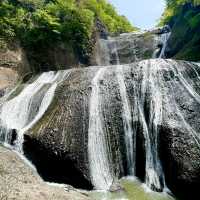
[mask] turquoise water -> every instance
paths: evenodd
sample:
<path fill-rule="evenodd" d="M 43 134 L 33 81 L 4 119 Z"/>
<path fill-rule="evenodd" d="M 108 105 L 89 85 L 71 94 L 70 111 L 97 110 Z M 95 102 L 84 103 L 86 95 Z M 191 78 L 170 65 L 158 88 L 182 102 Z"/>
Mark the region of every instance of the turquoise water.
<path fill-rule="evenodd" d="M 94 191 L 90 193 L 90 196 L 95 200 L 175 200 L 175 199 L 166 193 L 159 193 L 150 191 L 146 186 L 137 180 L 136 179 L 132 179 L 128 178 L 130 179 L 122 179 L 120 182 L 123 188 L 123 190 L 121 191 L 114 192 Z"/>

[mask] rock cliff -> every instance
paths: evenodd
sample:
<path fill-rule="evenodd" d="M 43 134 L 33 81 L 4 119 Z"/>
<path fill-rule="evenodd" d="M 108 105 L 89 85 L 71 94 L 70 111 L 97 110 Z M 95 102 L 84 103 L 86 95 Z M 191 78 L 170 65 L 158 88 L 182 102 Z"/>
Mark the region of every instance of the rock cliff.
<path fill-rule="evenodd" d="M 155 190 L 160 191 L 167 187 L 176 195 L 187 198 L 188 192 L 198 192 L 200 164 L 199 133 L 199 127 L 197 122 L 199 118 L 199 65 L 194 63 L 179 61 L 158 59 L 142 61 L 132 64 L 120 66 L 94 67 L 70 70 L 66 79 L 60 82 L 54 94 L 54 99 L 43 116 L 29 131 L 25 132 L 23 145 L 25 154 L 36 166 L 40 175 L 47 181 L 65 182 L 80 188 L 91 189 L 97 186 L 94 179 L 98 177 L 91 174 L 94 167 L 103 164 L 102 172 L 106 173 L 109 183 L 114 185 L 118 178 L 134 173 L 150 187 Z M 130 155 L 134 155 L 134 166 L 130 165 L 128 159 Z M 127 145 L 131 145 L 128 131 L 131 131 L 133 149 L 129 149 Z M 97 151 L 98 154 L 94 154 L 93 164 L 91 164 L 91 155 Z M 104 164 L 100 162 L 105 157 Z M 190 190 L 181 190 L 184 188 L 190 188 Z M 108 183 L 101 180 L 103 185 Z M 8 115 L 12 118 L 12 112 Z M 135 172 L 129 169 L 135 168 Z"/>

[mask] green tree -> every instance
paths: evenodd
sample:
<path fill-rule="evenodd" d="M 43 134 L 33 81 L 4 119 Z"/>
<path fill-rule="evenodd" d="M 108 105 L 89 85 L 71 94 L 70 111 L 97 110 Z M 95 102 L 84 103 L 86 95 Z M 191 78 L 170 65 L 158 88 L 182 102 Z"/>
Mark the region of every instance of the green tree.
<path fill-rule="evenodd" d="M 97 18 L 105 25 L 111 34 L 117 34 L 125 32 L 131 32 L 135 29 L 124 16 L 118 15 L 114 7 L 105 0 L 29 0 L 1 0 L 0 5 L 0 38 L 5 38 L 9 40 L 17 37 L 25 47 L 34 49 L 53 45 L 57 42 L 62 41 L 67 45 L 71 45 L 79 54 L 85 57 L 90 46 L 90 41 L 94 28 L 94 23 Z"/>
<path fill-rule="evenodd" d="M 163 25 L 169 22 L 172 18 L 180 13 L 182 9 L 185 4 L 190 4 L 194 6 L 195 8 L 195 6 L 199 6 L 200 4 L 200 0 L 165 0 L 166 4 L 165 10 L 160 20 L 160 25 Z"/>

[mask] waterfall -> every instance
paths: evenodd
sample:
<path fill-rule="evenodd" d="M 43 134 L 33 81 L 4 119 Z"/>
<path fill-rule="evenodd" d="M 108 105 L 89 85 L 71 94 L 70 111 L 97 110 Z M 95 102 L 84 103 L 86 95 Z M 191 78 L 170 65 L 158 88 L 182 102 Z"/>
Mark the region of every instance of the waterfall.
<path fill-rule="evenodd" d="M 124 77 L 123 66 L 118 65 L 117 68 L 116 73 L 117 71 L 117 78 L 119 85 L 120 93 L 122 104 L 123 111 L 122 114 L 123 124 L 125 136 L 126 149 L 127 163 L 127 169 L 128 175 L 135 175 L 135 165 L 136 151 L 135 153 L 136 145 L 136 135 L 132 127 L 132 120 L 131 111 L 126 90 L 126 87 Z"/>
<path fill-rule="evenodd" d="M 162 83 L 160 74 L 158 72 L 159 68 L 153 60 L 149 61 L 145 61 L 141 62 L 141 66 L 143 75 L 141 85 L 141 90 L 135 94 L 135 105 L 138 109 L 134 108 L 135 112 L 135 115 L 139 117 L 140 123 L 143 128 L 143 133 L 145 141 L 146 162 L 145 175 L 145 181 L 147 186 L 152 189 L 158 191 L 162 191 L 165 186 L 165 179 L 162 168 L 159 158 L 158 151 L 158 140 L 159 126 L 162 122 L 162 94 L 160 90 L 160 86 L 157 84 Z M 127 66 L 120 65 L 120 59 L 118 53 L 118 49 L 122 48 L 120 42 L 112 38 L 108 39 L 110 40 L 104 41 L 103 39 L 101 46 L 104 50 L 105 55 L 102 57 L 104 58 L 102 64 L 110 65 L 112 56 L 116 64 L 116 72 L 117 80 L 119 87 L 120 94 L 122 105 L 122 116 L 124 133 L 125 145 L 127 168 L 127 175 L 132 175 L 133 177 L 136 173 L 136 131 L 133 127 L 133 119 L 131 111 L 131 107 L 126 89 L 125 79 L 124 75 L 124 71 Z M 163 44 L 160 56 L 163 58 L 168 38 L 170 37 L 170 33 L 164 33 L 159 37 Z M 149 112 L 148 117 L 144 106 L 145 106 L 147 98 L 149 99 Z M 146 96 L 147 91 L 150 96 L 149 97 Z M 100 86 L 96 84 L 95 88 Z M 136 52 L 132 55 L 135 56 Z M 95 178 L 97 181 L 97 177 L 92 177 Z M 128 38 L 129 35 L 125 36 Z M 98 90 L 96 89 L 96 90 L 98 94 Z"/>
<path fill-rule="evenodd" d="M 165 53 L 167 46 L 167 42 L 169 39 L 171 35 L 171 30 L 169 26 L 165 26 L 162 28 L 153 30 L 145 33 L 146 32 L 135 32 L 124 34 L 114 37 L 110 37 L 107 39 L 100 39 L 99 42 L 99 47 L 96 58 L 96 63 L 97 61 L 98 65 L 107 66 L 117 64 L 117 61 L 115 55 L 115 51 L 117 51 L 120 59 L 120 63 L 123 64 L 128 64 L 149 58 L 165 58 Z"/>
<path fill-rule="evenodd" d="M 96 58 L 96 62 L 98 65 L 105 66 L 113 65 L 118 63 L 116 55 L 116 50 L 118 54 L 118 58 L 120 58 L 120 63 L 125 64 L 131 63 L 142 59 L 142 57 L 146 55 L 151 48 L 155 48 L 153 46 L 153 39 L 149 39 L 152 40 L 152 46 L 148 44 L 144 41 L 145 39 L 145 34 L 141 32 L 132 32 L 130 33 L 122 34 L 116 37 L 110 37 L 107 39 L 100 39 L 98 42 L 99 47 Z M 148 46 L 142 50 L 141 45 L 143 43 Z M 152 38 L 154 38 L 153 35 Z"/>
<path fill-rule="evenodd" d="M 101 81 L 106 70 L 105 68 L 101 68 L 97 73 L 92 81 L 92 90 L 90 99 L 89 118 L 88 142 L 88 149 L 89 163 L 90 173 L 93 184 L 94 185 L 96 189 L 104 190 L 108 190 L 114 181 L 112 169 L 110 165 L 109 153 L 108 146 L 109 145 L 107 141 L 104 126 L 104 122 L 101 110 L 101 106 L 100 85 L 100 81 Z"/>
<path fill-rule="evenodd" d="M 137 73 L 143 73 L 141 81 L 141 88 L 135 88 L 139 91 L 135 95 L 135 106 L 139 108 L 134 108 L 134 115 L 138 116 L 139 121 L 143 128 L 143 133 L 145 141 L 146 164 L 145 173 L 145 181 L 148 187 L 157 191 L 162 191 L 165 186 L 165 179 L 158 153 L 158 147 L 159 127 L 162 122 L 162 92 L 159 85 L 163 82 L 161 74 L 159 72 L 159 66 L 157 66 L 155 60 L 141 62 L 139 66 L 142 71 Z M 102 67 L 97 73 L 92 82 L 92 92 L 90 102 L 90 109 L 88 141 L 88 150 L 91 176 L 93 183 L 97 189 L 109 189 L 113 181 L 113 172 L 110 164 L 109 151 L 109 144 L 107 143 L 103 117 L 102 115 L 101 108 L 100 83 L 106 70 Z M 126 88 L 124 71 L 127 66 L 117 65 L 116 68 L 116 76 L 120 94 L 122 106 L 122 115 L 126 153 L 127 171 L 127 175 L 136 176 L 136 132 L 133 128 L 133 119 L 131 111 L 131 107 Z M 113 49 L 113 53 L 115 51 L 116 58 L 119 63 L 118 55 L 116 49 Z M 148 111 L 144 109 L 148 102 Z"/>
<path fill-rule="evenodd" d="M 41 118 L 48 108 L 53 99 L 54 93 L 59 82 L 63 80 L 69 73 L 69 71 L 60 71 L 56 73 L 54 72 L 46 72 L 41 74 L 33 83 L 29 84 L 24 88 L 20 94 L 10 100 L 6 101 L 1 108 L 0 118 L 1 134 L 1 138 L 4 134 L 4 144 L 11 144 L 12 134 L 15 133 L 16 140 L 14 144 L 14 148 L 19 152 L 23 153 L 23 140 L 24 132 L 31 128 L 37 122 L 41 119 Z"/>
<path fill-rule="evenodd" d="M 171 33 L 172 32 L 169 32 L 161 34 L 160 39 L 160 40 L 162 44 L 161 52 L 160 53 L 159 58 L 165 58 L 165 51 L 167 46 L 167 42 L 170 37 Z"/>
<path fill-rule="evenodd" d="M 99 66 L 104 66 L 102 65 L 106 66 L 110 65 L 111 60 L 110 56 L 110 52 L 109 45 L 110 41 L 109 40 L 101 39 L 99 41 L 99 48 L 100 46 L 98 54 L 96 57 L 96 61 Z"/>
<path fill-rule="evenodd" d="M 108 40 L 100 39 L 99 41 L 100 51 L 98 56 L 97 57 L 97 61 L 98 65 L 103 66 L 110 66 L 112 64 L 119 64 L 119 61 L 118 48 L 120 48 L 117 40 L 114 39 L 116 38 L 109 38 Z"/>
<path fill-rule="evenodd" d="M 142 125 L 142 132 L 144 136 L 145 142 L 146 165 L 145 170 L 145 181 L 147 186 L 152 189 L 158 191 L 162 191 L 165 186 L 165 180 L 164 175 L 161 164 L 159 159 L 158 150 L 158 140 L 159 126 L 162 122 L 162 95 L 159 84 L 162 83 L 161 77 L 159 73 L 158 66 L 154 64 L 154 60 L 149 61 L 145 61 L 141 62 L 139 66 L 141 70 L 137 73 L 142 73 L 141 86 L 135 88 L 135 102 L 134 115 L 138 116 L 139 124 Z M 131 121 L 130 110 L 126 94 L 121 92 L 123 105 L 123 118 L 127 119 L 123 121 L 125 121 L 124 128 L 126 128 L 125 134 L 126 142 L 126 147 L 131 147 L 127 153 L 129 153 L 129 157 L 130 159 L 130 155 L 132 159 L 131 165 L 135 172 L 135 165 L 137 164 L 135 159 L 136 155 L 136 133 L 134 132 L 130 122 Z M 125 86 L 123 82 L 121 76 L 120 87 L 122 88 L 121 91 L 124 90 Z M 148 111 L 145 109 L 147 102 L 148 97 Z M 127 159 L 127 162 L 130 163 L 129 159 Z M 122 77 L 122 70 L 120 74 Z M 148 94 L 150 96 L 145 96 Z M 137 120 L 137 118 L 133 120 Z"/>
<path fill-rule="evenodd" d="M 160 90 L 160 85 L 162 82 L 158 67 L 155 62 L 155 60 L 151 60 L 148 66 L 148 63 L 144 66 L 148 69 L 143 71 L 145 74 L 143 80 L 144 82 L 142 94 L 145 94 L 145 90 L 149 88 L 150 101 L 149 110 L 148 122 L 144 122 L 144 118 L 143 121 L 145 127 L 144 132 L 146 147 L 146 183 L 148 187 L 154 190 L 161 191 L 165 185 L 164 176 L 158 154 L 158 137 L 159 129 L 158 125 L 161 125 L 162 121 L 162 94 Z M 142 102 L 144 105 L 144 98 Z M 143 112 L 144 112 L 144 108 L 143 107 Z M 145 113 L 142 114 L 145 116 Z"/>
<path fill-rule="evenodd" d="M 198 83 L 200 69 L 196 63 L 191 65 L 182 61 L 175 61 L 160 59 L 155 59 L 147 60 L 127 65 L 121 65 L 116 46 L 113 46 L 113 53 L 118 65 L 105 67 L 99 67 L 93 79 L 90 79 L 97 67 L 91 68 L 74 70 L 75 74 L 71 78 L 70 84 L 65 84 L 59 91 L 59 96 L 64 95 L 68 96 L 63 100 L 56 103 L 63 111 L 54 117 L 60 117 L 57 121 L 58 133 L 67 134 L 63 129 L 63 125 L 65 130 L 73 124 L 75 128 L 70 129 L 72 139 L 76 140 L 77 134 L 77 126 L 81 128 L 80 134 L 84 134 L 88 140 L 87 153 L 83 151 L 77 152 L 77 145 L 67 145 L 67 151 L 73 152 L 76 147 L 77 157 L 72 165 L 78 168 L 82 164 L 83 168 L 79 170 L 86 175 L 87 180 L 91 181 L 96 189 L 107 190 L 117 187 L 116 183 L 116 179 L 126 175 L 137 176 L 143 178 L 147 186 L 155 191 L 165 191 L 167 188 L 165 181 L 165 176 L 159 156 L 160 150 L 160 146 L 168 133 L 173 137 L 171 131 L 177 131 L 177 134 L 186 133 L 200 148 L 200 140 L 198 126 L 194 125 L 193 116 L 197 116 L 194 104 L 200 105 L 199 85 Z M 42 74 L 23 87 L 21 91 L 16 90 L 1 106 L 0 119 L 0 137 L 3 142 L 14 145 L 14 149 L 23 154 L 23 145 L 24 133 L 31 129 L 43 116 L 52 102 L 58 84 L 70 75 L 70 71 L 60 71 L 58 72 L 47 72 Z M 68 120 L 68 115 L 73 116 L 83 115 L 82 110 L 87 108 L 87 100 L 90 93 L 88 115 L 84 115 L 86 121 L 89 116 L 89 126 L 85 134 L 85 129 L 86 125 L 71 119 L 68 126 L 68 121 L 62 120 L 61 117 Z M 82 104 L 74 106 L 74 98 L 80 99 L 75 95 L 65 95 L 70 91 L 70 93 L 81 90 L 85 90 L 84 105 Z M 42 124 L 42 131 L 54 129 L 54 120 L 53 115 L 51 125 Z M 56 148 L 60 148 L 59 144 L 52 143 L 48 151 L 54 151 L 54 144 Z M 78 138 L 78 144 L 85 145 L 85 140 L 83 141 Z M 66 102 L 70 109 L 69 111 L 62 105 Z M 91 92 L 88 88 L 88 81 L 91 81 Z M 159 136 L 163 134 L 164 139 Z M 166 168 L 167 163 L 163 162 Z M 142 165 L 141 169 L 136 169 Z M 162 128 L 162 132 L 158 129 Z"/>
<path fill-rule="evenodd" d="M 124 130 L 126 147 L 127 165 L 127 171 L 128 175 L 135 175 L 135 170 L 136 148 L 136 133 L 135 135 L 132 126 L 132 120 L 131 111 L 128 99 L 128 97 L 126 89 L 124 73 L 123 68 L 125 67 L 122 65 L 120 65 L 120 61 L 117 48 L 117 44 L 115 43 L 114 42 L 113 54 L 115 55 L 117 64 L 116 69 L 116 73 L 120 91 L 120 94 L 122 102 L 122 110 L 123 110 L 122 114 L 123 126 Z"/>
<path fill-rule="evenodd" d="M 153 46 L 157 47 L 154 51 L 152 57 L 153 59 L 158 58 L 166 58 L 165 56 L 165 52 L 167 47 L 167 43 L 171 35 L 171 30 L 170 26 L 166 25 L 168 26 L 165 26 L 159 29 L 152 30 L 152 31 L 157 32 L 156 35 L 154 44 L 156 44 Z"/>

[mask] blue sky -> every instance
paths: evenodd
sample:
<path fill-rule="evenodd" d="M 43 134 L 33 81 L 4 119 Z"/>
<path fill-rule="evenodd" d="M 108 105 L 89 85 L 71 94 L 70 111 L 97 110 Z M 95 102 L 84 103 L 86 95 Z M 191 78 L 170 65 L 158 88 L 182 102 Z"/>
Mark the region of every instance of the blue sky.
<path fill-rule="evenodd" d="M 164 9 L 165 3 L 164 5 L 164 0 L 107 0 L 113 4 L 120 14 L 124 15 L 129 19 L 132 24 L 142 29 L 147 29 L 151 28 L 155 26 L 157 21 L 161 15 Z"/>

